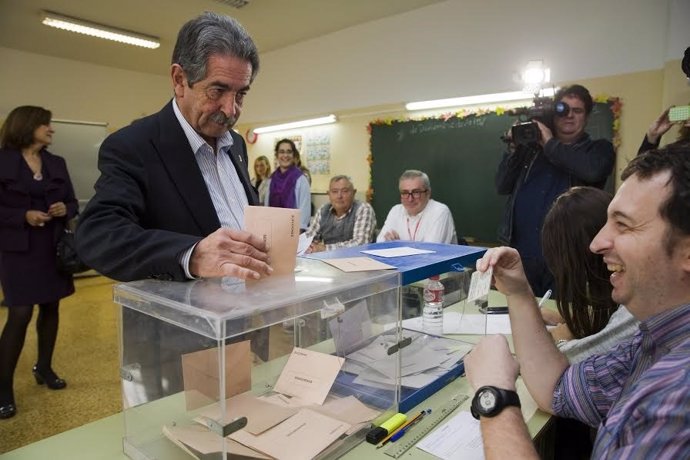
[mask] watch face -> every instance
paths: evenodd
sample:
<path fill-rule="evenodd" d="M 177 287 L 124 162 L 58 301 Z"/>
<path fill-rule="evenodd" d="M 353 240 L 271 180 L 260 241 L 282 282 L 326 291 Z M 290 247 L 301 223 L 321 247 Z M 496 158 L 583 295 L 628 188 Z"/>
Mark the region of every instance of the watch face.
<path fill-rule="evenodd" d="M 496 405 L 496 397 L 494 393 L 488 390 L 484 390 L 479 396 L 479 404 L 484 411 L 490 411 L 494 409 Z"/>
<path fill-rule="evenodd" d="M 518 394 L 513 390 L 504 390 L 490 386 L 485 386 L 478 389 L 472 401 L 471 408 L 472 415 L 478 420 L 480 416 L 489 417 L 493 417 L 499 414 L 505 407 L 510 406 L 521 407 Z"/>

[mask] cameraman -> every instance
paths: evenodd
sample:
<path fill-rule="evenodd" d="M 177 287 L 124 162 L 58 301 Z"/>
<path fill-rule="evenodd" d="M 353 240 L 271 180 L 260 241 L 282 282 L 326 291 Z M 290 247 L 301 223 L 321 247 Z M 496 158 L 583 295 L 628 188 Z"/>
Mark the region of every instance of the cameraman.
<path fill-rule="evenodd" d="M 540 296 L 554 287 L 553 276 L 546 267 L 541 249 L 541 229 L 545 216 L 556 197 L 573 186 L 584 185 L 603 188 L 613 169 L 615 158 L 613 145 L 605 139 L 592 140 L 584 130 L 593 106 L 593 100 L 588 90 L 580 85 L 572 85 L 559 90 L 554 97 L 554 103 L 563 102 L 570 108 L 566 112 L 553 117 L 552 123 L 553 131 L 540 120 L 534 119 L 541 135 L 538 143 L 527 145 L 515 145 L 510 138 L 509 148 L 504 154 L 495 177 L 496 191 L 501 195 L 509 195 L 501 228 L 498 237 L 501 243 L 514 247 L 520 253 L 528 280 L 535 295 Z"/>

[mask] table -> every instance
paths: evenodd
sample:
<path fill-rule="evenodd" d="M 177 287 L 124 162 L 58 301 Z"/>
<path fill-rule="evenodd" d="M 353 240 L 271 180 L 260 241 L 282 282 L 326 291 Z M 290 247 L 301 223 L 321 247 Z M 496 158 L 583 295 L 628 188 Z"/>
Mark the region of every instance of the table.
<path fill-rule="evenodd" d="M 122 439 L 124 432 L 123 414 L 119 413 L 48 438 L 10 452 L 0 456 L 0 460 L 33 460 L 43 458 L 74 460 L 91 460 L 95 459 L 112 460 L 128 460 L 122 450 Z M 528 429 L 543 457 L 548 457 L 551 449 L 550 415 L 539 410 L 527 421 Z M 446 401 L 458 394 L 472 395 L 473 392 L 466 378 L 462 377 L 453 381 L 413 409 L 409 413 L 414 414 L 428 407 L 433 409 L 439 407 Z M 373 445 L 363 442 L 341 458 L 354 460 L 364 458 L 375 460 L 389 460 L 393 458 L 385 455 L 385 448 L 377 450 Z M 419 449 L 412 448 L 405 454 L 404 459 L 434 459 L 435 457 Z M 492 290 L 489 297 L 489 305 L 505 305 L 505 297 Z M 522 400 L 531 399 L 524 386 L 519 383 L 518 392 Z M 470 397 L 454 413 L 463 410 L 469 410 Z M 481 336 L 461 336 L 468 341 L 476 341 Z M 461 302 L 448 308 L 460 308 Z"/>

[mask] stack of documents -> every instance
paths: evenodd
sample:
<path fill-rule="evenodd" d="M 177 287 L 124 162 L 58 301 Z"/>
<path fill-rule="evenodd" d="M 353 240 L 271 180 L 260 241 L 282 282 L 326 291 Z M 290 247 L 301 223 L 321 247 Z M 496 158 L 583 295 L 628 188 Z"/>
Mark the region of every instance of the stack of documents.
<path fill-rule="evenodd" d="M 443 318 L 443 334 L 489 335 L 497 334 L 512 335 L 509 314 L 497 314 L 469 313 L 444 311 Z M 421 316 L 403 320 L 402 324 L 403 328 L 418 331 L 423 331 L 423 321 Z"/>
<path fill-rule="evenodd" d="M 472 348 L 471 344 L 409 330 L 403 330 L 403 341 L 409 340 L 410 344 L 401 349 L 402 355 L 400 369 L 401 386 L 415 388 L 421 388 L 431 383 L 457 365 Z M 397 337 L 395 333 L 381 335 L 366 346 L 348 355 L 342 370 L 357 375 L 352 383 L 383 389 L 394 389 L 397 383 L 398 371 L 398 353 L 389 353 L 389 348 L 397 346 Z"/>

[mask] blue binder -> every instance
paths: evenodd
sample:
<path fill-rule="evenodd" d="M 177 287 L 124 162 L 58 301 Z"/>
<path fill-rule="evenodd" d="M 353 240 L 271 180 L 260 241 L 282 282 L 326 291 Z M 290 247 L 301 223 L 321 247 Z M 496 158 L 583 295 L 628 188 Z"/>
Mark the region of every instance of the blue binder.
<path fill-rule="evenodd" d="M 345 258 L 366 256 L 376 260 L 396 267 L 401 274 L 401 285 L 407 285 L 425 279 L 431 276 L 453 271 L 462 271 L 464 266 L 469 266 L 473 267 L 476 260 L 483 256 L 487 248 L 457 245 L 407 241 L 392 241 L 388 242 L 374 243 L 355 247 L 339 249 L 332 251 L 322 252 L 306 255 L 305 257 L 317 259 Z M 396 257 L 380 257 L 362 253 L 362 250 L 384 249 L 397 247 L 409 247 L 434 251 L 433 253 Z"/>

